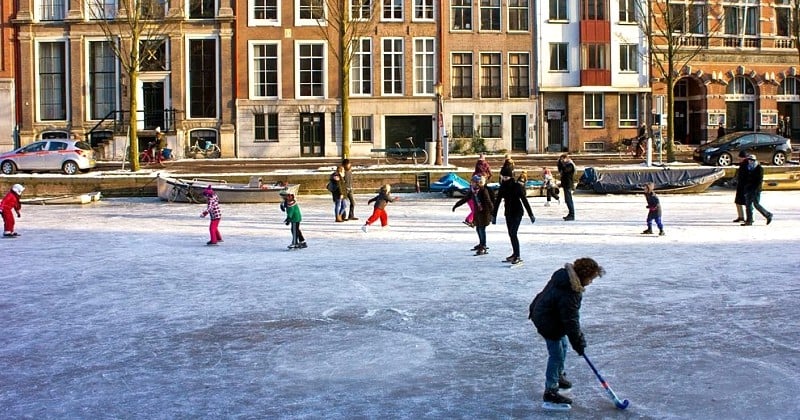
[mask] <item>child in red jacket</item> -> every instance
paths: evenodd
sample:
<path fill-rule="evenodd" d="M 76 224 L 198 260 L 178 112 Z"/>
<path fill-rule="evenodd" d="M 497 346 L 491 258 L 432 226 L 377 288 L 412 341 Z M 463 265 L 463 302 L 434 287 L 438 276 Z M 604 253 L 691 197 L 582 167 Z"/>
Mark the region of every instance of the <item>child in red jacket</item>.
<path fill-rule="evenodd" d="M 0 203 L 0 211 L 4 224 L 4 230 L 3 237 L 15 237 L 20 235 L 14 230 L 15 224 L 15 219 L 12 210 L 15 212 L 17 217 L 21 217 L 20 212 L 21 204 L 19 199 L 25 188 L 20 184 L 14 184 Z"/>

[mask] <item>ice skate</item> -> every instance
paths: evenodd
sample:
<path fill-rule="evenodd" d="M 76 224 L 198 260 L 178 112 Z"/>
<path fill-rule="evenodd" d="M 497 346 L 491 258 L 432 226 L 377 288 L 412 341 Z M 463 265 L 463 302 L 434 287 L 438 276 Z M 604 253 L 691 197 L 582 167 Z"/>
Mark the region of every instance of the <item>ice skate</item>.
<path fill-rule="evenodd" d="M 653 232 L 651 228 L 649 228 L 641 232 L 641 234 L 652 234 Z"/>
<path fill-rule="evenodd" d="M 479 247 L 476 251 L 475 256 L 485 255 L 488 254 L 488 248 L 486 247 Z"/>
<path fill-rule="evenodd" d="M 564 390 L 572 388 L 572 383 L 568 380 L 567 379 L 565 373 L 562 372 L 559 377 L 558 384 L 558 388 Z"/>
<path fill-rule="evenodd" d="M 659 232 L 659 236 L 665 236 L 665 233 L 663 229 L 662 228 Z"/>
<path fill-rule="evenodd" d="M 556 390 L 546 390 L 543 396 L 543 401 L 542 407 L 548 410 L 552 410 L 565 411 L 571 409 L 572 400 L 569 398 L 559 394 Z"/>
<path fill-rule="evenodd" d="M 361 230 L 365 233 L 369 232 L 368 231 L 368 225 L 364 224 L 366 225 L 362 225 Z"/>

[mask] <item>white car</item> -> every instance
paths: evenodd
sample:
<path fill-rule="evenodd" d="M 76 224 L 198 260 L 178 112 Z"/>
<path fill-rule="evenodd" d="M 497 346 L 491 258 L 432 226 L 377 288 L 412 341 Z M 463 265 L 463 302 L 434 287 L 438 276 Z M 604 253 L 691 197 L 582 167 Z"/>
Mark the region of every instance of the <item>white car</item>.
<path fill-rule="evenodd" d="M 20 171 L 38 172 L 49 171 L 60 171 L 68 175 L 73 175 L 80 171 L 85 172 L 95 167 L 96 163 L 93 150 L 88 142 L 65 139 L 49 139 L 47 140 L 40 140 L 7 153 L 0 154 L 0 173 L 10 175 Z"/>

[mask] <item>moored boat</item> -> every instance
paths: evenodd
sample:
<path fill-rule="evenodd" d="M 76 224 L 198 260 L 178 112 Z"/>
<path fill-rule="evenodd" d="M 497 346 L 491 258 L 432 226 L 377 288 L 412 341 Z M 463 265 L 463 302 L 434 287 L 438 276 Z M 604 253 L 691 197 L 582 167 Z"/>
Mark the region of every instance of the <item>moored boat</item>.
<path fill-rule="evenodd" d="M 166 201 L 192 202 L 197 203 L 205 202 L 205 198 L 202 193 L 205 188 L 211 186 L 219 198 L 220 203 L 274 203 L 282 201 L 281 192 L 286 191 L 297 195 L 299 190 L 299 184 L 286 184 L 281 182 L 265 183 L 258 177 L 251 177 L 251 182 L 247 184 L 228 183 L 224 180 L 192 179 L 186 179 L 166 177 L 159 175 L 157 179 L 157 193 L 159 198 Z"/>
<path fill-rule="evenodd" d="M 585 168 L 584 173 L 580 181 L 579 187 L 590 189 L 597 193 L 608 194 L 642 193 L 644 185 L 653 182 L 655 191 L 661 193 L 698 193 L 706 191 L 713 183 L 725 176 L 725 170 L 721 168 L 710 167 L 690 168 L 667 168 L 652 169 L 605 169 Z"/>

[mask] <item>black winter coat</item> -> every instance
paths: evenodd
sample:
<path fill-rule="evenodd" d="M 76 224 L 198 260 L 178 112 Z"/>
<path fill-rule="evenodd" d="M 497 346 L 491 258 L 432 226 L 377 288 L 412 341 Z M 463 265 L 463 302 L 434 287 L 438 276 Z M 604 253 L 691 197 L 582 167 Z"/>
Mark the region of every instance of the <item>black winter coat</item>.
<path fill-rule="evenodd" d="M 763 179 L 764 173 L 763 168 L 760 164 L 756 164 L 756 166 L 752 169 L 746 166 L 746 172 L 745 181 L 743 189 L 743 193 L 746 197 L 749 194 L 753 194 L 762 190 Z"/>
<path fill-rule="evenodd" d="M 504 213 L 507 218 L 512 216 L 519 217 L 524 215 L 523 210 L 527 211 L 529 218 L 534 218 L 532 210 L 526 196 L 525 188 L 519 183 L 511 179 L 500 184 L 494 203 L 493 218 L 496 218 L 501 201 L 505 198 Z"/>
<path fill-rule="evenodd" d="M 737 181 L 735 198 L 734 202 L 738 205 L 744 205 L 746 204 L 744 196 L 744 188 L 747 181 L 747 168 L 748 160 L 744 159 L 743 161 L 739 163 L 738 168 L 736 174 L 736 179 Z"/>
<path fill-rule="evenodd" d="M 494 208 L 492 195 L 486 187 L 481 187 L 474 196 L 470 188 L 466 196 L 458 200 L 452 209 L 454 209 L 465 203 L 469 200 L 475 199 L 477 203 L 473 213 L 473 222 L 475 226 L 489 226 L 494 209 Z"/>
<path fill-rule="evenodd" d="M 581 306 L 582 294 L 585 289 L 581 284 L 572 264 L 567 263 L 562 269 L 555 271 L 547 285 L 534 299 L 529 308 L 529 317 L 536 327 L 539 334 L 550 340 L 557 340 L 566 335 L 573 349 L 581 355 L 586 345 L 580 325 L 579 312 Z"/>
<path fill-rule="evenodd" d="M 557 168 L 560 174 L 561 182 L 561 186 L 565 189 L 574 190 L 574 183 L 575 167 L 574 163 L 570 160 L 568 161 L 559 159 L 557 163 Z"/>

